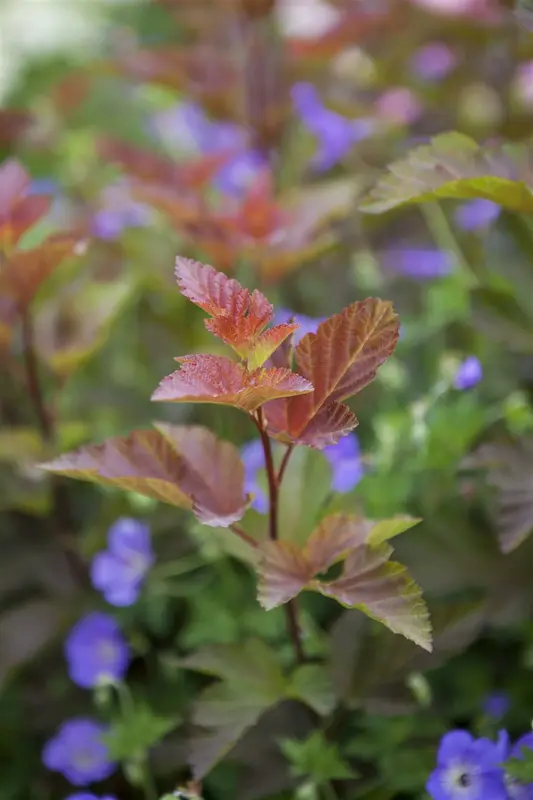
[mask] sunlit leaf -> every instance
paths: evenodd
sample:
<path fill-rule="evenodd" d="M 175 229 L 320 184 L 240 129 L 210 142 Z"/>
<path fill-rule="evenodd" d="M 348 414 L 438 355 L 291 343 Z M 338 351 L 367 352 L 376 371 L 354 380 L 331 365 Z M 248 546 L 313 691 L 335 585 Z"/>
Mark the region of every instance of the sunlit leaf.
<path fill-rule="evenodd" d="M 512 211 L 533 212 L 533 164 L 530 151 L 519 148 L 481 146 L 467 136 L 457 133 L 445 133 L 434 137 L 430 144 L 417 147 L 404 158 L 390 165 L 387 174 L 380 179 L 360 206 L 366 213 L 380 213 L 408 203 L 428 201 L 437 198 L 482 198 L 495 202 Z"/>
<path fill-rule="evenodd" d="M 181 369 L 164 378 L 151 397 L 153 401 L 213 403 L 229 405 L 251 413 L 266 402 L 273 399 L 311 391 L 311 384 L 305 379 L 289 370 L 276 368 L 266 369 L 261 368 L 250 372 L 242 365 L 220 356 L 202 355 L 181 357 L 176 359 L 182 365 Z"/>
<path fill-rule="evenodd" d="M 315 591 L 335 599 L 343 605 L 361 610 L 384 624 L 396 633 L 400 633 L 427 650 L 431 650 L 431 631 L 428 613 L 419 588 L 407 574 L 405 567 L 389 560 L 393 549 L 386 545 L 369 543 L 370 526 L 362 519 L 336 514 L 324 519 L 303 548 L 286 541 L 265 542 L 258 547 L 259 560 L 258 564 L 259 580 L 258 595 L 261 605 L 268 610 L 287 602 L 304 589 Z M 332 564 L 344 559 L 342 575 L 333 581 L 320 580 L 317 575 L 326 573 Z"/>
<path fill-rule="evenodd" d="M 200 426 L 177 426 L 161 423 L 156 430 L 134 431 L 129 436 L 112 438 L 101 444 L 86 446 L 40 466 L 46 470 L 70 477 L 113 486 L 138 493 L 169 504 L 190 509 L 202 523 L 212 526 L 227 527 L 242 517 L 248 503 L 244 490 L 244 469 L 237 450 L 232 444 L 220 440 L 209 430 Z"/>
<path fill-rule="evenodd" d="M 298 372 L 313 384 L 314 390 L 306 397 L 269 404 L 265 409 L 270 433 L 276 438 L 320 448 L 333 443 L 355 426 L 356 418 L 345 406 L 339 405 L 343 400 L 360 391 L 373 380 L 379 367 L 393 351 L 399 335 L 399 320 L 390 303 L 374 298 L 353 303 L 340 313 L 329 318 L 319 326 L 316 334 L 307 334 L 295 348 L 295 359 Z"/>
<path fill-rule="evenodd" d="M 395 633 L 401 634 L 427 650 L 431 650 L 431 628 L 428 611 L 422 597 L 420 588 L 409 576 L 405 567 L 399 563 L 388 561 L 393 550 L 385 545 L 369 547 L 361 547 L 349 554 L 344 563 L 343 573 L 340 578 L 329 583 L 317 582 L 317 590 L 323 594 L 333 598 L 346 607 L 358 607 L 367 614 L 385 625 Z"/>
<path fill-rule="evenodd" d="M 278 346 L 297 328 L 298 324 L 286 324 L 263 330 L 273 317 L 273 306 L 262 293 L 256 290 L 251 293 L 235 280 L 209 266 L 190 259 L 180 257 L 176 258 L 176 275 L 181 293 L 213 317 L 205 321 L 205 325 L 208 330 L 230 346 L 243 358 L 248 360 L 248 365 L 251 370 L 261 367 Z"/>
<path fill-rule="evenodd" d="M 370 529 L 367 540 L 367 543 L 371 545 L 379 545 L 410 529 L 421 522 L 421 518 L 415 518 L 408 516 L 399 516 L 387 519 L 376 521 L 368 521 Z"/>

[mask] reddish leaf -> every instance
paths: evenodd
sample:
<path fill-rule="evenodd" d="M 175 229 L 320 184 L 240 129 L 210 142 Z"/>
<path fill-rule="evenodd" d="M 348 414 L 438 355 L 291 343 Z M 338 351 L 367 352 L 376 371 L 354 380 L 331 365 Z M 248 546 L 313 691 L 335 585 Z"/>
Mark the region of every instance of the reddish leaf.
<path fill-rule="evenodd" d="M 107 138 L 99 141 L 99 151 L 102 158 L 118 164 L 131 176 L 143 182 L 151 183 L 174 190 L 187 190 L 199 188 L 212 178 L 215 173 L 225 162 L 231 154 L 231 151 L 203 156 L 183 164 L 176 163 L 166 157 L 128 144 L 115 139 Z"/>
<path fill-rule="evenodd" d="M 160 424 L 156 430 L 134 431 L 129 436 L 110 439 L 99 445 L 89 445 L 41 466 L 49 471 L 75 478 L 119 487 L 177 506 L 191 509 L 201 522 L 210 526 L 227 527 L 242 517 L 248 504 L 248 498 L 244 494 L 244 469 L 237 450 L 232 444 L 219 440 L 208 429 L 198 426 L 189 427 Z"/>
<path fill-rule="evenodd" d="M 10 249 L 16 244 L 24 233 L 38 220 L 48 212 L 51 202 L 51 198 L 47 196 L 26 196 L 31 183 L 30 177 L 20 163 L 15 160 L 9 160 L 0 165 L 0 247 L 5 250 Z"/>
<path fill-rule="evenodd" d="M 59 237 L 51 237 L 38 247 L 27 250 L 22 250 L 11 254 L 4 267 L 0 269 L 0 292 L 11 298 L 21 307 L 29 304 L 45 280 L 50 276 L 66 257 L 72 254 L 78 241 L 76 238 L 67 236 Z"/>
<path fill-rule="evenodd" d="M 252 370 L 261 366 L 281 343 L 287 337 L 299 326 L 295 324 L 284 324 L 263 332 L 265 327 L 273 317 L 273 307 L 264 295 L 256 290 L 251 293 L 235 280 L 209 266 L 190 259 L 179 257 L 176 260 L 176 275 L 182 294 L 211 315 L 213 319 L 205 321 L 206 328 L 236 351 L 242 358 L 247 359 Z"/>
<path fill-rule="evenodd" d="M 274 436 L 288 442 L 297 442 L 319 448 L 334 443 L 356 425 L 356 419 L 346 407 L 338 405 L 342 400 L 360 391 L 374 379 L 378 368 L 392 352 L 399 335 L 399 321 L 390 303 L 372 298 L 354 303 L 337 315 L 331 317 L 319 326 L 316 334 L 307 334 L 295 348 L 297 370 L 314 385 L 314 391 L 305 397 L 279 401 L 265 408 L 269 431 Z"/>
<path fill-rule="evenodd" d="M 242 365 L 223 357 L 208 355 L 193 355 L 175 359 L 183 365 L 181 369 L 164 378 L 152 396 L 153 401 L 218 403 L 233 406 L 251 413 L 270 399 L 311 391 L 311 383 L 287 369 L 257 369 L 250 372 Z"/>
<path fill-rule="evenodd" d="M 400 633 L 426 649 L 431 650 L 431 632 L 428 613 L 419 588 L 407 574 L 405 567 L 389 560 L 393 548 L 383 544 L 371 544 L 373 525 L 362 519 L 333 515 L 326 518 L 313 533 L 303 549 L 288 541 L 267 542 L 260 545 L 258 570 L 260 577 L 258 592 L 260 604 L 268 610 L 289 601 L 305 589 L 319 592 L 350 608 L 359 608 L 365 613 L 381 622 L 396 633 Z M 335 563 L 344 558 L 343 571 L 340 577 L 332 581 L 323 581 L 316 576 L 325 572 Z"/>
<path fill-rule="evenodd" d="M 393 549 L 385 544 L 373 547 L 362 546 L 350 553 L 345 562 L 342 576 L 333 582 L 327 583 L 317 582 L 317 590 L 349 608 L 358 607 L 367 615 L 383 623 L 392 631 L 403 635 L 425 649 L 431 651 L 431 628 L 428 612 L 419 587 L 409 576 L 405 567 L 399 563 L 388 561 Z"/>
<path fill-rule="evenodd" d="M 8 146 L 15 142 L 19 141 L 30 127 L 34 121 L 33 115 L 29 112 L 18 109 L 0 109 L 0 146 Z"/>

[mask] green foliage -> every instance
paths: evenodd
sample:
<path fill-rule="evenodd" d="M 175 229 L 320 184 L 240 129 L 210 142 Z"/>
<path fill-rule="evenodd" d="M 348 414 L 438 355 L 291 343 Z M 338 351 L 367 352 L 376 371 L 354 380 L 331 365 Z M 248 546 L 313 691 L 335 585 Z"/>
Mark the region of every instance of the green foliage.
<path fill-rule="evenodd" d="M 344 780 L 354 778 L 356 774 L 342 757 L 336 744 L 327 741 L 322 732 L 316 731 L 303 741 L 287 739 L 281 742 L 280 746 L 291 766 L 291 770 L 296 777 L 310 777 L 315 784 L 319 786 L 332 780 Z"/>

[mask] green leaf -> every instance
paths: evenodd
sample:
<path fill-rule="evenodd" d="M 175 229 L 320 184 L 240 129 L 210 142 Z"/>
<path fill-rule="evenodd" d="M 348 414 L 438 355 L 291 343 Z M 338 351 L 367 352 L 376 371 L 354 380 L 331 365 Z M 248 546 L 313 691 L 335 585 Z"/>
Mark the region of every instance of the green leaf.
<path fill-rule="evenodd" d="M 206 688 L 200 695 L 194 707 L 193 722 L 208 730 L 205 735 L 194 738 L 190 744 L 190 762 L 195 779 L 201 779 L 225 755 L 229 752 L 246 731 L 255 724 L 266 710 L 279 702 L 285 696 L 286 682 L 275 655 L 262 640 L 250 640 L 242 644 L 222 645 L 207 647 L 181 661 L 181 666 L 221 677 L 220 681 Z"/>
<path fill-rule="evenodd" d="M 121 718 L 113 722 L 110 732 L 106 735 L 105 740 L 108 746 L 111 760 L 126 761 L 131 759 L 142 758 L 147 751 L 165 737 L 179 722 L 177 718 L 172 719 L 156 715 L 148 706 L 139 703 L 128 711 L 124 711 Z"/>
<path fill-rule="evenodd" d="M 452 132 L 438 135 L 431 140 L 430 144 L 417 147 L 404 158 L 389 165 L 387 174 L 380 179 L 360 205 L 361 210 L 367 213 L 381 213 L 406 204 L 429 201 L 438 198 L 482 198 L 490 200 L 510 210 L 524 212 L 533 212 L 533 194 L 530 186 L 524 182 L 523 176 L 527 174 L 527 159 L 530 153 L 524 148 L 508 147 L 492 148 L 482 147 L 473 140 L 463 134 Z"/>
<path fill-rule="evenodd" d="M 369 521 L 369 524 L 372 526 L 367 539 L 367 544 L 376 546 L 381 544 L 419 524 L 423 520 L 420 518 L 416 518 L 405 515 L 403 515 L 375 522 Z"/>
<path fill-rule="evenodd" d="M 484 286 L 473 290 L 471 295 L 472 309 L 475 321 L 478 328 L 489 337 L 517 351 L 529 353 L 533 352 L 533 319 L 521 305 L 518 299 L 519 295 L 513 292 L 511 288 L 505 290 L 501 287 Z"/>
<path fill-rule="evenodd" d="M 306 740 L 285 739 L 280 742 L 280 748 L 291 765 L 291 771 L 295 777 L 310 777 L 315 783 L 319 785 L 332 780 L 346 780 L 357 777 L 357 773 L 347 764 L 340 754 L 338 745 L 327 741 L 322 731 L 315 731 Z"/>
<path fill-rule="evenodd" d="M 319 664 L 306 664 L 297 668 L 292 675 L 287 692 L 287 696 L 305 703 L 321 716 L 326 716 L 332 712 L 336 704 L 330 673 L 326 666 Z"/>
<path fill-rule="evenodd" d="M 514 778 L 523 783 L 529 783 L 533 782 L 533 750 L 529 747 L 521 747 L 521 757 L 514 757 L 505 762 L 504 766 L 506 771 Z"/>

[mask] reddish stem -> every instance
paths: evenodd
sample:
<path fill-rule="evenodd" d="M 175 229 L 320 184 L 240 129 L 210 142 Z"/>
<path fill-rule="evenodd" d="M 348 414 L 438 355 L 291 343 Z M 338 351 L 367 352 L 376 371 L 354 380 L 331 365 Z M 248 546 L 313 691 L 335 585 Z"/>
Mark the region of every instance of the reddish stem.
<path fill-rule="evenodd" d="M 20 311 L 22 334 L 24 368 L 28 393 L 34 409 L 44 441 L 49 445 L 53 444 L 55 437 L 55 426 L 53 417 L 46 404 L 40 378 L 35 348 L 35 337 L 32 317 L 28 308 L 22 307 Z M 88 582 L 85 566 L 64 536 L 64 532 L 72 530 L 71 518 L 67 494 L 56 476 L 51 476 L 51 482 L 53 505 L 51 517 L 54 524 L 55 533 L 62 544 L 67 562 L 74 577 L 82 586 L 86 586 Z"/>
<path fill-rule="evenodd" d="M 277 475 L 275 469 L 272 454 L 271 442 L 265 428 L 264 419 L 261 408 L 257 410 L 257 415 L 252 418 L 258 429 L 263 447 L 269 491 L 269 536 L 272 541 L 278 541 L 278 500 L 280 484 L 292 450 L 292 446 L 288 447 Z M 302 644 L 302 634 L 298 620 L 297 601 L 293 599 L 284 605 L 288 632 L 292 642 L 297 662 L 301 664 L 306 660 Z"/>
<path fill-rule="evenodd" d="M 258 545 L 256 541 L 248 534 L 237 524 L 232 524 L 229 529 L 234 533 L 245 542 L 245 543 L 254 548 L 257 548 Z"/>
<path fill-rule="evenodd" d="M 278 473 L 277 478 L 278 487 L 280 486 L 286 469 L 291 455 L 295 446 L 291 444 L 287 448 L 282 460 Z"/>

